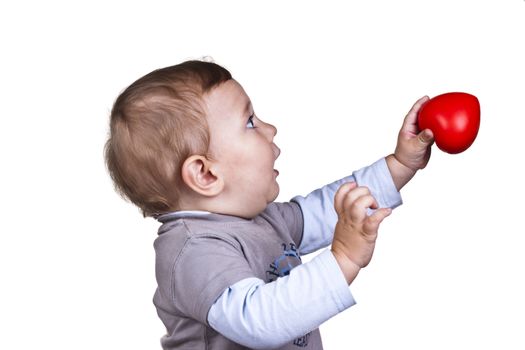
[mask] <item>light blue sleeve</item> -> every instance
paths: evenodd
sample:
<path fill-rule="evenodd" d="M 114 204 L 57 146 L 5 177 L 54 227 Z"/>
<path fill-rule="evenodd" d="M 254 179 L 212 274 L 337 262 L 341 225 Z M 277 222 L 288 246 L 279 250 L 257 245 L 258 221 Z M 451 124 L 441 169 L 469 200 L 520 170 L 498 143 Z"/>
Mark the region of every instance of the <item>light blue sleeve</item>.
<path fill-rule="evenodd" d="M 211 327 L 227 338 L 237 343 L 250 348 L 258 349 L 279 347 L 317 328 L 325 321 L 355 304 L 345 279 L 331 251 L 326 250 L 308 262 L 293 268 L 288 276 L 282 277 L 271 283 L 266 283 L 262 280 L 257 278 L 247 278 L 236 283 L 227 289 L 223 293 L 212 306 L 208 314 L 208 322 Z"/>
<path fill-rule="evenodd" d="M 307 333 L 338 313 L 355 304 L 344 277 L 331 251 L 326 250 L 308 262 L 291 270 L 290 275 L 267 284 L 262 280 L 255 278 L 247 278 L 229 287 L 215 302 L 208 313 L 208 322 L 212 328 L 237 343 L 257 349 L 277 347 Z M 368 187 L 380 206 L 394 208 L 402 204 L 401 197 L 394 184 L 384 158 L 369 166 L 356 171 L 352 175 L 339 180 L 314 191 L 305 197 L 298 196 L 291 199 L 300 205 L 304 220 L 304 229 L 302 241 L 299 249 L 302 254 L 308 253 L 329 245 L 332 241 L 337 216 L 333 204 L 335 194 L 340 186 L 346 182 L 355 181 L 360 186 Z"/>
<path fill-rule="evenodd" d="M 299 196 L 294 197 L 292 201 L 298 203 L 302 211 L 304 223 L 303 235 L 299 250 L 301 254 L 306 254 L 327 246 L 331 244 L 337 219 L 337 215 L 334 206 L 334 200 L 335 194 L 341 185 L 347 182 L 357 182 L 357 186 L 364 186 L 369 188 L 372 194 L 378 202 L 380 208 L 387 207 L 394 208 L 402 204 L 402 200 L 400 194 L 396 188 L 387 165 L 384 157 L 371 165 L 354 172 L 353 175 L 344 178 L 327 185 L 312 192 L 305 197 Z"/>

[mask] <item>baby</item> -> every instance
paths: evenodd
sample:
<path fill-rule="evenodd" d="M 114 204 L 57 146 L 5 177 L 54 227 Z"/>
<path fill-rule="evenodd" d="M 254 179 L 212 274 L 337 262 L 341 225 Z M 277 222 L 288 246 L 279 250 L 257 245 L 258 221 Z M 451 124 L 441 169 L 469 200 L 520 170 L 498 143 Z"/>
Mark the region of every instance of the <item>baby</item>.
<path fill-rule="evenodd" d="M 371 260 L 380 223 L 402 202 L 399 191 L 429 160 L 433 136 L 430 130 L 419 130 L 416 123 L 418 110 L 429 97 L 423 97 L 416 102 L 404 120 L 394 153 L 346 177 L 316 190 L 304 197 L 298 196 L 285 203 L 274 203 L 279 191 L 274 164 L 281 151 L 273 141 L 278 129 L 257 117 L 247 93 L 226 69 L 214 63 L 198 61 L 188 61 L 177 65 L 153 71 L 130 85 L 116 100 L 110 118 L 110 133 L 105 150 L 106 163 L 117 190 L 140 208 L 145 216 L 155 217 L 162 223 L 155 242 L 157 290 L 153 301 L 168 333 L 161 340 L 163 349 L 323 349 L 318 328 L 322 323 L 355 303 L 348 286 Z M 330 246 L 306 264 L 301 264 L 301 255 Z"/>

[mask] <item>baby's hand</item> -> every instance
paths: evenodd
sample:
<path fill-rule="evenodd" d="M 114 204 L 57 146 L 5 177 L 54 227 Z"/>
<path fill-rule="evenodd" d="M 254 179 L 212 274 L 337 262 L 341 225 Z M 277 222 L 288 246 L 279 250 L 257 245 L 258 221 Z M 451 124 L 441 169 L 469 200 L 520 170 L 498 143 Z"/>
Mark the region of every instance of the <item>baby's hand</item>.
<path fill-rule="evenodd" d="M 367 266 L 371 259 L 373 254 L 379 226 L 383 219 L 392 213 L 390 208 L 382 208 L 375 211 L 372 215 L 367 216 L 367 208 L 377 209 L 378 205 L 376 201 L 370 193 L 369 189 L 365 187 L 358 187 L 354 181 L 343 185 L 339 188 L 335 196 L 334 203 L 338 217 L 331 249 L 349 284 L 355 278 L 360 268 Z"/>
<path fill-rule="evenodd" d="M 394 156 L 400 163 L 414 171 L 425 168 L 430 158 L 431 150 L 431 146 L 435 140 L 431 130 L 427 129 L 421 131 L 418 126 L 417 121 L 418 112 L 422 106 L 429 98 L 425 95 L 415 103 L 405 118 L 401 129 L 398 135 L 397 145 L 395 151 Z"/>

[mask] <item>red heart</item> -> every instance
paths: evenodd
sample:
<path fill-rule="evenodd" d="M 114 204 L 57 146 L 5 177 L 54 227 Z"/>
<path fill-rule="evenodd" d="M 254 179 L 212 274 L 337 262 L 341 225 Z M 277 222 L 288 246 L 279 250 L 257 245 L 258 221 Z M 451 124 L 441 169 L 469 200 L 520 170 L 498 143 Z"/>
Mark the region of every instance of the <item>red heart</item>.
<path fill-rule="evenodd" d="M 461 92 L 452 92 L 436 96 L 425 103 L 420 110 L 418 114 L 418 123 L 420 130 L 429 129 L 433 132 L 437 146 L 442 150 L 448 153 L 454 154 L 462 152 L 469 148 L 476 138 L 480 124 L 480 105 L 478 99 L 474 96 L 470 94 Z"/>

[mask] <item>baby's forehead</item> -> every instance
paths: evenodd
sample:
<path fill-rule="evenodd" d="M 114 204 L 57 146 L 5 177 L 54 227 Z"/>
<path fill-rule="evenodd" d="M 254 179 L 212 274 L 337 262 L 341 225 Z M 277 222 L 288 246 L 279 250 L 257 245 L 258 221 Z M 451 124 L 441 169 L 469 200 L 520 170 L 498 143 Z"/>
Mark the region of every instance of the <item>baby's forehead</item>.
<path fill-rule="evenodd" d="M 249 98 L 241 84 L 234 79 L 230 79 L 218 85 L 212 89 L 211 94 L 218 94 L 223 97 L 239 99 L 249 99 Z"/>
<path fill-rule="evenodd" d="M 249 97 L 241 85 L 236 80 L 231 79 L 213 88 L 209 93 L 203 96 L 209 110 L 219 112 L 226 112 L 233 113 L 231 112 L 243 113 L 252 108 L 251 101 Z"/>

